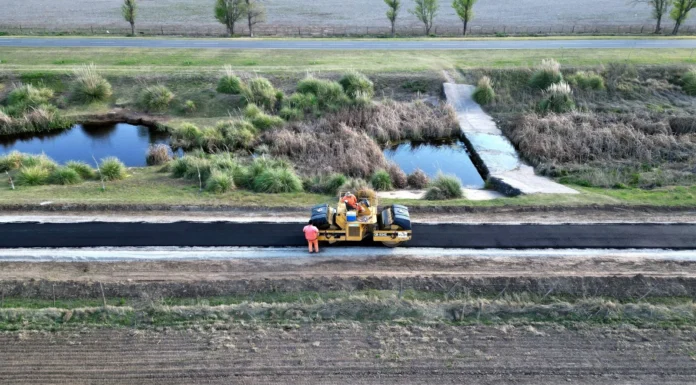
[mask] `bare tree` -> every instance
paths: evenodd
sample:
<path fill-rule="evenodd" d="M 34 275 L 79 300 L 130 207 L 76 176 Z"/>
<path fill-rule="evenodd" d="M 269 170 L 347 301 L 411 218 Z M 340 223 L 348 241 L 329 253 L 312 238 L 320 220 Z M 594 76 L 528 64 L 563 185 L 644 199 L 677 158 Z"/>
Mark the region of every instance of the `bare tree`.
<path fill-rule="evenodd" d="M 652 16 L 656 21 L 656 27 L 654 33 L 657 34 L 661 33 L 662 29 L 661 24 L 663 16 L 666 14 L 673 2 L 673 0 L 635 0 L 631 2 L 635 5 L 636 4 L 645 4 L 651 7 L 652 12 Z"/>
<path fill-rule="evenodd" d="M 247 15 L 249 34 L 250 37 L 253 37 L 253 26 L 266 20 L 266 12 L 265 7 L 261 4 L 259 0 L 246 0 Z"/>
<path fill-rule="evenodd" d="M 233 36 L 236 22 L 237 22 L 247 15 L 247 8 L 245 0 L 216 0 L 215 8 L 214 10 L 216 19 L 226 26 L 229 36 Z"/>
<path fill-rule="evenodd" d="M 400 10 L 401 4 L 400 0 L 384 0 L 385 3 L 389 8 L 386 13 L 386 15 L 391 24 L 391 35 L 394 36 L 395 34 L 395 25 L 399 10 Z"/>
<path fill-rule="evenodd" d="M 474 14 L 472 9 L 477 0 L 453 0 L 452 6 L 463 23 L 463 35 L 466 35 L 467 27 L 468 22 L 472 20 Z"/>
<path fill-rule="evenodd" d="M 674 0 L 674 6 L 670 13 L 671 18 L 675 21 L 675 26 L 672 33 L 673 35 L 677 35 L 679 31 L 681 24 L 685 21 L 689 14 L 690 10 L 696 7 L 696 0 Z"/>
<path fill-rule="evenodd" d="M 136 0 L 124 0 L 121 10 L 122 10 L 122 14 L 125 20 L 130 23 L 131 29 L 131 35 L 134 36 L 135 34 L 135 24 L 137 13 L 137 7 Z"/>
<path fill-rule="evenodd" d="M 415 8 L 411 10 L 410 9 L 410 13 L 417 17 L 424 24 L 426 35 L 429 35 L 431 29 L 433 25 L 433 20 L 436 15 L 439 8 L 438 0 L 414 0 L 415 4 Z"/>

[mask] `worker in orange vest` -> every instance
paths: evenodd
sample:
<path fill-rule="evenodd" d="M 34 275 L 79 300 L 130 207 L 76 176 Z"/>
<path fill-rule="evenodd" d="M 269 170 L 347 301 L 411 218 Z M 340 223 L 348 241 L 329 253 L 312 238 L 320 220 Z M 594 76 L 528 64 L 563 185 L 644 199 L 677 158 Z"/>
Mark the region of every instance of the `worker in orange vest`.
<path fill-rule="evenodd" d="M 312 253 L 314 247 L 314 252 L 319 252 L 318 243 L 318 236 L 319 232 L 318 228 L 313 225 L 310 220 L 308 224 L 303 229 L 305 237 L 308 242 L 309 253 Z"/>
<path fill-rule="evenodd" d="M 359 210 L 357 203 L 357 199 L 355 195 L 354 195 L 349 192 L 347 192 L 341 200 L 349 209 L 358 210 Z"/>

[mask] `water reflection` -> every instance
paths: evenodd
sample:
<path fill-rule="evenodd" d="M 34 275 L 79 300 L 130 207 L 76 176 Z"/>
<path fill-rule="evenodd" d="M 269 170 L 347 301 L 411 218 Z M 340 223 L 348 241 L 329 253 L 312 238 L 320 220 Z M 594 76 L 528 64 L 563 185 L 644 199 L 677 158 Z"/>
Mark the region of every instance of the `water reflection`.
<path fill-rule="evenodd" d="M 384 154 L 386 158 L 395 162 L 407 173 L 411 173 L 417 169 L 421 169 L 432 178 L 440 172 L 457 176 L 464 186 L 474 188 L 483 188 L 484 182 L 471 160 L 464 143 L 458 140 L 446 140 L 437 142 L 420 142 L 402 143 L 385 149 Z"/>
<path fill-rule="evenodd" d="M 110 156 L 116 156 L 128 166 L 134 167 L 146 165 L 145 154 L 150 144 L 169 143 L 169 134 L 149 127 L 120 123 L 107 125 L 75 125 L 71 129 L 61 132 L 35 135 L 9 136 L 0 137 L 0 155 L 10 152 L 14 150 L 27 153 L 44 153 L 58 162 L 63 163 L 70 160 L 78 160 L 93 163 L 93 157 L 99 159 Z"/>

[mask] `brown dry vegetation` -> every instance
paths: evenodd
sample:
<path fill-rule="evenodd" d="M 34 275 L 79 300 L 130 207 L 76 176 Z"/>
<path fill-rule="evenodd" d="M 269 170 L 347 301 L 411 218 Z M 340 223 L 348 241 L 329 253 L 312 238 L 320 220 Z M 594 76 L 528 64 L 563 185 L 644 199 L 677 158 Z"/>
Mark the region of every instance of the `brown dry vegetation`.
<path fill-rule="evenodd" d="M 577 107 L 576 111 L 559 115 L 554 114 L 544 115 L 539 113 L 538 104 L 542 94 L 528 85 L 532 73 L 531 69 L 473 71 L 465 76 L 474 79 L 484 74 L 491 77 L 496 85 L 496 98 L 493 104 L 486 107 L 524 157 L 537 167 L 537 172 L 563 178 L 568 182 L 591 186 L 612 187 L 630 186 L 649 187 L 668 185 L 690 184 L 696 182 L 696 138 L 694 134 L 696 107 L 696 99 L 685 94 L 681 88 L 681 77 L 688 68 L 679 66 L 636 68 L 630 65 L 616 63 L 592 70 L 601 75 L 607 89 L 597 90 L 573 88 L 573 98 Z M 563 69 L 564 78 L 571 77 L 578 69 Z"/>
<path fill-rule="evenodd" d="M 289 123 L 283 128 L 271 131 L 262 136 L 261 141 L 269 146 L 273 155 L 287 157 L 297 165 L 299 170 L 306 174 L 339 172 L 347 175 L 359 177 L 369 177 L 375 170 L 386 168 L 386 161 L 379 144 L 396 143 L 408 140 L 423 140 L 447 138 L 458 135 L 459 129 L 454 111 L 449 105 L 433 106 L 420 101 L 412 102 L 401 102 L 388 101 L 367 107 L 351 107 L 313 121 Z"/>

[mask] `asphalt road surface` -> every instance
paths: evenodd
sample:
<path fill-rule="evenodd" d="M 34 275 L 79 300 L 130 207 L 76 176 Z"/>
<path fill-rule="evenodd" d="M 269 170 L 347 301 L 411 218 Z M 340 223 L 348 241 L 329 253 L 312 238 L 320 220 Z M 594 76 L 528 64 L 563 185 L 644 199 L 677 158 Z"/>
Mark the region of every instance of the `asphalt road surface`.
<path fill-rule="evenodd" d="M 305 244 L 301 224 L 293 223 L 178 222 L 170 223 L 141 223 L 87 222 L 83 223 L 10 223 L 0 224 L 0 248 L 37 247 L 168 246 L 224 246 L 273 247 L 300 246 Z M 476 248 L 607 248 L 619 249 L 639 248 L 696 249 L 696 224 L 605 224 L 583 225 L 574 224 L 558 225 L 517 225 L 413 224 L 413 239 L 404 246 L 413 247 Z M 371 245 L 370 241 L 362 245 Z"/>
<path fill-rule="evenodd" d="M 696 39 L 598 39 L 576 40 L 572 39 L 558 40 L 403 40 L 275 40 L 261 39 L 257 40 L 247 39 L 163 39 L 141 38 L 0 38 L 0 47 L 31 47 L 102 48 L 107 47 L 130 48 L 156 48 L 243 49 L 348 50 L 489 50 L 512 49 L 614 49 L 618 48 L 643 49 L 674 49 L 678 48 L 692 49 L 696 48 Z"/>

